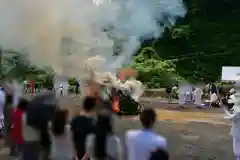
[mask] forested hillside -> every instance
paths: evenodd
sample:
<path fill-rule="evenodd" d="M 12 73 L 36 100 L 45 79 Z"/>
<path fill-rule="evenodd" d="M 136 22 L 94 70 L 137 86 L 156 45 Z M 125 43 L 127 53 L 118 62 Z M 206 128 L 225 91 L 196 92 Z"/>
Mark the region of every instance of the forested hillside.
<path fill-rule="evenodd" d="M 152 40 L 145 43 L 145 49 L 140 50 L 140 54 L 136 57 L 133 66 L 137 68 L 141 73 L 139 78 L 147 83 L 150 83 L 154 85 L 165 85 L 170 80 L 163 81 L 162 77 L 166 75 L 174 81 L 176 75 L 190 81 L 203 81 L 203 82 L 219 80 L 221 75 L 221 67 L 224 65 L 240 65 L 240 58 L 239 54 L 240 50 L 240 1 L 236 0 L 185 0 L 185 3 L 188 9 L 188 12 L 185 18 L 178 20 L 177 25 L 171 28 L 167 29 L 163 37 L 162 37 L 157 40 Z M 152 76 L 153 79 L 145 78 Z"/>

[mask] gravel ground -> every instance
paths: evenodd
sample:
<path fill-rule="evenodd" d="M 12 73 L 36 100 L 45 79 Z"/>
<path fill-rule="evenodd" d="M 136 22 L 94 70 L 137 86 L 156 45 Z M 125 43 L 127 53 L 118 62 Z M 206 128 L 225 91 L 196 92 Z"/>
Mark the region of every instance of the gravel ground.
<path fill-rule="evenodd" d="M 162 122 L 162 121 L 157 123 L 156 127 L 156 131 L 160 134 L 166 137 L 168 141 L 168 146 L 171 157 L 172 160 L 233 160 L 234 158 L 232 151 L 232 145 L 231 138 L 229 135 L 229 126 L 225 125 L 216 125 L 204 123 L 184 123 Z M 129 129 L 135 129 L 140 128 L 140 123 L 137 121 L 123 120 L 120 125 L 117 129 L 118 134 L 123 138 L 124 132 Z M 11 160 L 7 155 L 7 149 L 2 149 L 0 153 L 0 160 Z"/>

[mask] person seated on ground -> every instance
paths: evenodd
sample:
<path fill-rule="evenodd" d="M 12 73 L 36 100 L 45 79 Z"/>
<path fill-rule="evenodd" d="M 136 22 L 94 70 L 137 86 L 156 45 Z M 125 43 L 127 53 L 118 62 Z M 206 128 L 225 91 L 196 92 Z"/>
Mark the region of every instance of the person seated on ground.
<path fill-rule="evenodd" d="M 68 114 L 67 110 L 63 110 L 57 109 L 54 116 L 52 124 L 53 142 L 52 149 L 51 158 L 55 160 L 72 160 L 74 154 L 71 141 L 69 129 L 67 126 L 67 122 Z"/>
<path fill-rule="evenodd" d="M 114 134 L 111 119 L 111 115 L 106 111 L 98 113 L 97 118 L 95 129 L 95 131 L 87 136 L 86 143 L 86 150 L 90 159 L 91 160 L 105 160 L 109 159 L 110 160 L 122 160 L 122 146 L 119 138 Z"/>
<path fill-rule="evenodd" d="M 83 110 L 82 114 L 78 115 L 77 115 L 74 117 L 73 118 L 70 125 L 71 125 L 72 136 L 72 140 L 73 140 L 77 158 L 80 160 L 82 159 L 86 152 L 85 147 L 85 142 L 87 135 L 94 131 L 94 117 L 95 113 L 93 112 L 93 108 L 94 110 L 96 104 L 96 100 L 94 97 L 88 96 L 84 98 L 83 103 Z"/>
<path fill-rule="evenodd" d="M 12 112 L 12 116 L 11 133 L 11 137 L 14 145 L 11 146 L 14 147 L 10 149 L 15 153 L 13 154 L 17 156 L 21 153 L 24 141 L 22 131 L 22 118 L 24 113 L 26 112 L 29 101 L 23 98 L 20 98 L 19 103 L 16 109 L 15 107 Z"/>
<path fill-rule="evenodd" d="M 140 115 L 140 120 L 142 124 L 143 128 L 144 129 L 136 130 L 130 130 L 126 132 L 126 145 L 128 153 L 127 154 L 128 160 L 147 160 L 151 157 L 151 153 L 157 149 L 157 148 L 161 148 L 166 149 L 167 145 L 167 143 L 166 139 L 162 136 L 155 133 L 153 128 L 155 124 L 156 120 L 156 113 L 153 109 L 147 108 L 142 111 Z"/>
<path fill-rule="evenodd" d="M 214 107 L 218 108 L 219 107 L 219 103 L 218 98 L 216 93 L 212 93 L 210 96 L 210 106 L 209 107 L 213 106 Z"/>

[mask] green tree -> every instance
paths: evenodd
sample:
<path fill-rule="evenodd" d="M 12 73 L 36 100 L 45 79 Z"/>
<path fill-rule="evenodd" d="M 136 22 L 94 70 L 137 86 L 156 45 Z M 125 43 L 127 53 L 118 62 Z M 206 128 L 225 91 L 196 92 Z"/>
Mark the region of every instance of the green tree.
<path fill-rule="evenodd" d="M 240 49 L 240 23 L 238 23 L 238 15 L 240 15 L 240 2 L 236 0 L 220 0 L 218 1 L 214 0 L 210 1 L 204 0 L 194 0 L 196 1 L 184 0 L 185 3 L 188 9 L 188 12 L 185 18 L 178 20 L 177 25 L 169 30 L 166 31 L 163 37 L 154 42 L 155 44 L 155 49 L 158 55 L 163 59 L 174 59 L 173 63 L 177 66 L 176 71 L 178 74 L 185 78 L 190 77 L 194 80 L 208 81 L 209 80 L 219 80 L 221 73 L 221 67 L 224 65 L 240 65 L 240 57 L 238 56 Z"/>

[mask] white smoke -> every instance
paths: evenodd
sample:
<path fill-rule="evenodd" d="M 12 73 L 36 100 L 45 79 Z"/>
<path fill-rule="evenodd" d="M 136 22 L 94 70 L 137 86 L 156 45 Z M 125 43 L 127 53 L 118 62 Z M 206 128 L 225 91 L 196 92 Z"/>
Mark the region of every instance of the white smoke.
<path fill-rule="evenodd" d="M 92 0 L 33 0 L 0 0 L 0 45 L 5 49 L 12 49 L 18 51 L 27 52 L 29 60 L 34 64 L 41 67 L 52 66 L 55 72 L 62 75 L 75 76 L 81 76 L 84 66 L 84 61 L 89 58 L 97 55 L 103 57 L 105 61 L 104 65 L 96 68 L 107 71 L 111 71 L 122 66 L 123 63 L 130 62 L 131 58 L 135 51 L 140 45 L 140 38 L 146 37 L 160 37 L 164 30 L 164 26 L 159 26 L 158 22 L 169 24 L 174 24 L 176 18 L 184 16 L 186 12 L 182 0 Z M 113 56 L 115 42 L 120 43 L 120 48 L 118 56 Z M 109 31 L 105 33 L 104 29 Z"/>

